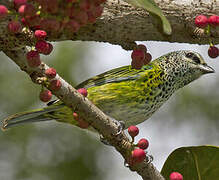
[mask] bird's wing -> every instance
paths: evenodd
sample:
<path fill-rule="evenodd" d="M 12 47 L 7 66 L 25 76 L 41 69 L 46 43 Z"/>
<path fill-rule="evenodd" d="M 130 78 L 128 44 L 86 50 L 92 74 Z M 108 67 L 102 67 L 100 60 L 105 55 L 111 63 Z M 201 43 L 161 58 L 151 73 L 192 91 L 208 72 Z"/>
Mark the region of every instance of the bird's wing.
<path fill-rule="evenodd" d="M 94 86 L 98 86 L 109 83 L 115 82 L 119 82 L 124 81 L 137 79 L 141 78 L 144 73 L 145 75 L 145 70 L 153 69 L 151 65 L 146 65 L 141 68 L 143 69 L 137 70 L 130 67 L 132 66 L 125 66 L 111 70 L 96 76 L 89 79 L 83 82 L 76 86 L 76 89 L 81 88 L 89 88 Z"/>
<path fill-rule="evenodd" d="M 116 82 L 126 81 L 130 80 L 139 79 L 146 74 L 147 70 L 151 70 L 153 67 L 152 63 L 147 65 L 145 65 L 139 70 L 134 69 L 130 66 L 125 66 L 114 69 L 103 73 L 99 75 L 93 77 L 81 83 L 75 87 L 76 89 L 83 88 L 89 88 L 94 86 L 98 86 L 109 83 Z M 63 103 L 59 100 L 56 100 L 52 101 L 47 104 L 48 106 L 53 105 L 62 105 Z"/>

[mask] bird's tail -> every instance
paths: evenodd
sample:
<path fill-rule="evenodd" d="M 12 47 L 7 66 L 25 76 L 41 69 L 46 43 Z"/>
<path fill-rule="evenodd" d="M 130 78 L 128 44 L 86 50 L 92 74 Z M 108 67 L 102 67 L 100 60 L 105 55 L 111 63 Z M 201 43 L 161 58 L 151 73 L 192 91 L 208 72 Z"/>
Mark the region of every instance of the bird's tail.
<path fill-rule="evenodd" d="M 15 114 L 10 116 L 3 120 L 2 125 L 2 129 L 4 130 L 17 125 L 22 125 L 22 124 L 35 122 L 44 121 L 55 120 L 47 115 L 50 113 L 51 113 L 61 107 L 58 106 L 56 107 L 47 107 L 40 109 L 24 112 Z"/>

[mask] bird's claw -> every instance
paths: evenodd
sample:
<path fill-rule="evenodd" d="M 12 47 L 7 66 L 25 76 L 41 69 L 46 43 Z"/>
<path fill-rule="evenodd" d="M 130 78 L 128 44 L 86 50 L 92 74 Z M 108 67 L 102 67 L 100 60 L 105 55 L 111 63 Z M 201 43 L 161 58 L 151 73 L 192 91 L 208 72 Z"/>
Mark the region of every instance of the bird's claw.
<path fill-rule="evenodd" d="M 112 119 L 114 123 L 118 126 L 118 132 L 117 132 L 114 134 L 112 134 L 116 136 L 120 134 L 121 134 L 121 133 L 125 128 L 125 122 L 123 121 L 118 121 L 114 119 Z"/>
<path fill-rule="evenodd" d="M 147 162 L 148 164 L 152 162 L 154 158 L 153 157 L 152 155 L 147 155 Z"/>

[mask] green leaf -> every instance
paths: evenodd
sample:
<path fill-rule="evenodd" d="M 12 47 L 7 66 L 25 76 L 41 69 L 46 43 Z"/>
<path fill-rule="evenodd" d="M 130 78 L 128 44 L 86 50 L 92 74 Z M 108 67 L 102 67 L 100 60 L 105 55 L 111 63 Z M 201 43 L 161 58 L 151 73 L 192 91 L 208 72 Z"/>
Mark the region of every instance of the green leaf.
<path fill-rule="evenodd" d="M 123 0 L 130 4 L 134 5 L 134 6 L 143 8 L 145 9 L 150 13 L 156 17 L 158 17 L 159 20 L 162 25 L 163 32 L 167 35 L 171 35 L 172 31 L 171 26 L 169 22 L 162 12 L 161 10 L 154 1 L 155 0 Z"/>
<path fill-rule="evenodd" d="M 167 179 L 169 179 L 169 176 L 171 172 L 178 172 L 182 174 L 183 175 L 183 179 L 188 180 L 214 180 L 218 179 L 219 175 L 219 147 L 209 146 L 194 146 L 192 147 L 184 147 L 177 149 L 170 154 L 165 163 L 162 169 L 161 174 Z"/>

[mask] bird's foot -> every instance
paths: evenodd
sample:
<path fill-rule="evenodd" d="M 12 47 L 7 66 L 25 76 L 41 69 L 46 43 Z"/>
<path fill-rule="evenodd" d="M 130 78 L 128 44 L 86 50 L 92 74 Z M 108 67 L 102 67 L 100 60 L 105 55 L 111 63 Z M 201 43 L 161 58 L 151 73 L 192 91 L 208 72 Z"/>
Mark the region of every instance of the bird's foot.
<path fill-rule="evenodd" d="M 149 164 L 154 160 L 152 159 L 154 159 L 152 155 L 147 155 L 146 160 L 148 165 Z"/>
<path fill-rule="evenodd" d="M 112 134 L 116 136 L 120 134 L 121 134 L 121 133 L 125 128 L 125 122 L 123 121 L 117 121 L 116 119 L 112 118 L 111 119 L 118 127 L 118 132 L 117 132 L 114 134 Z"/>

